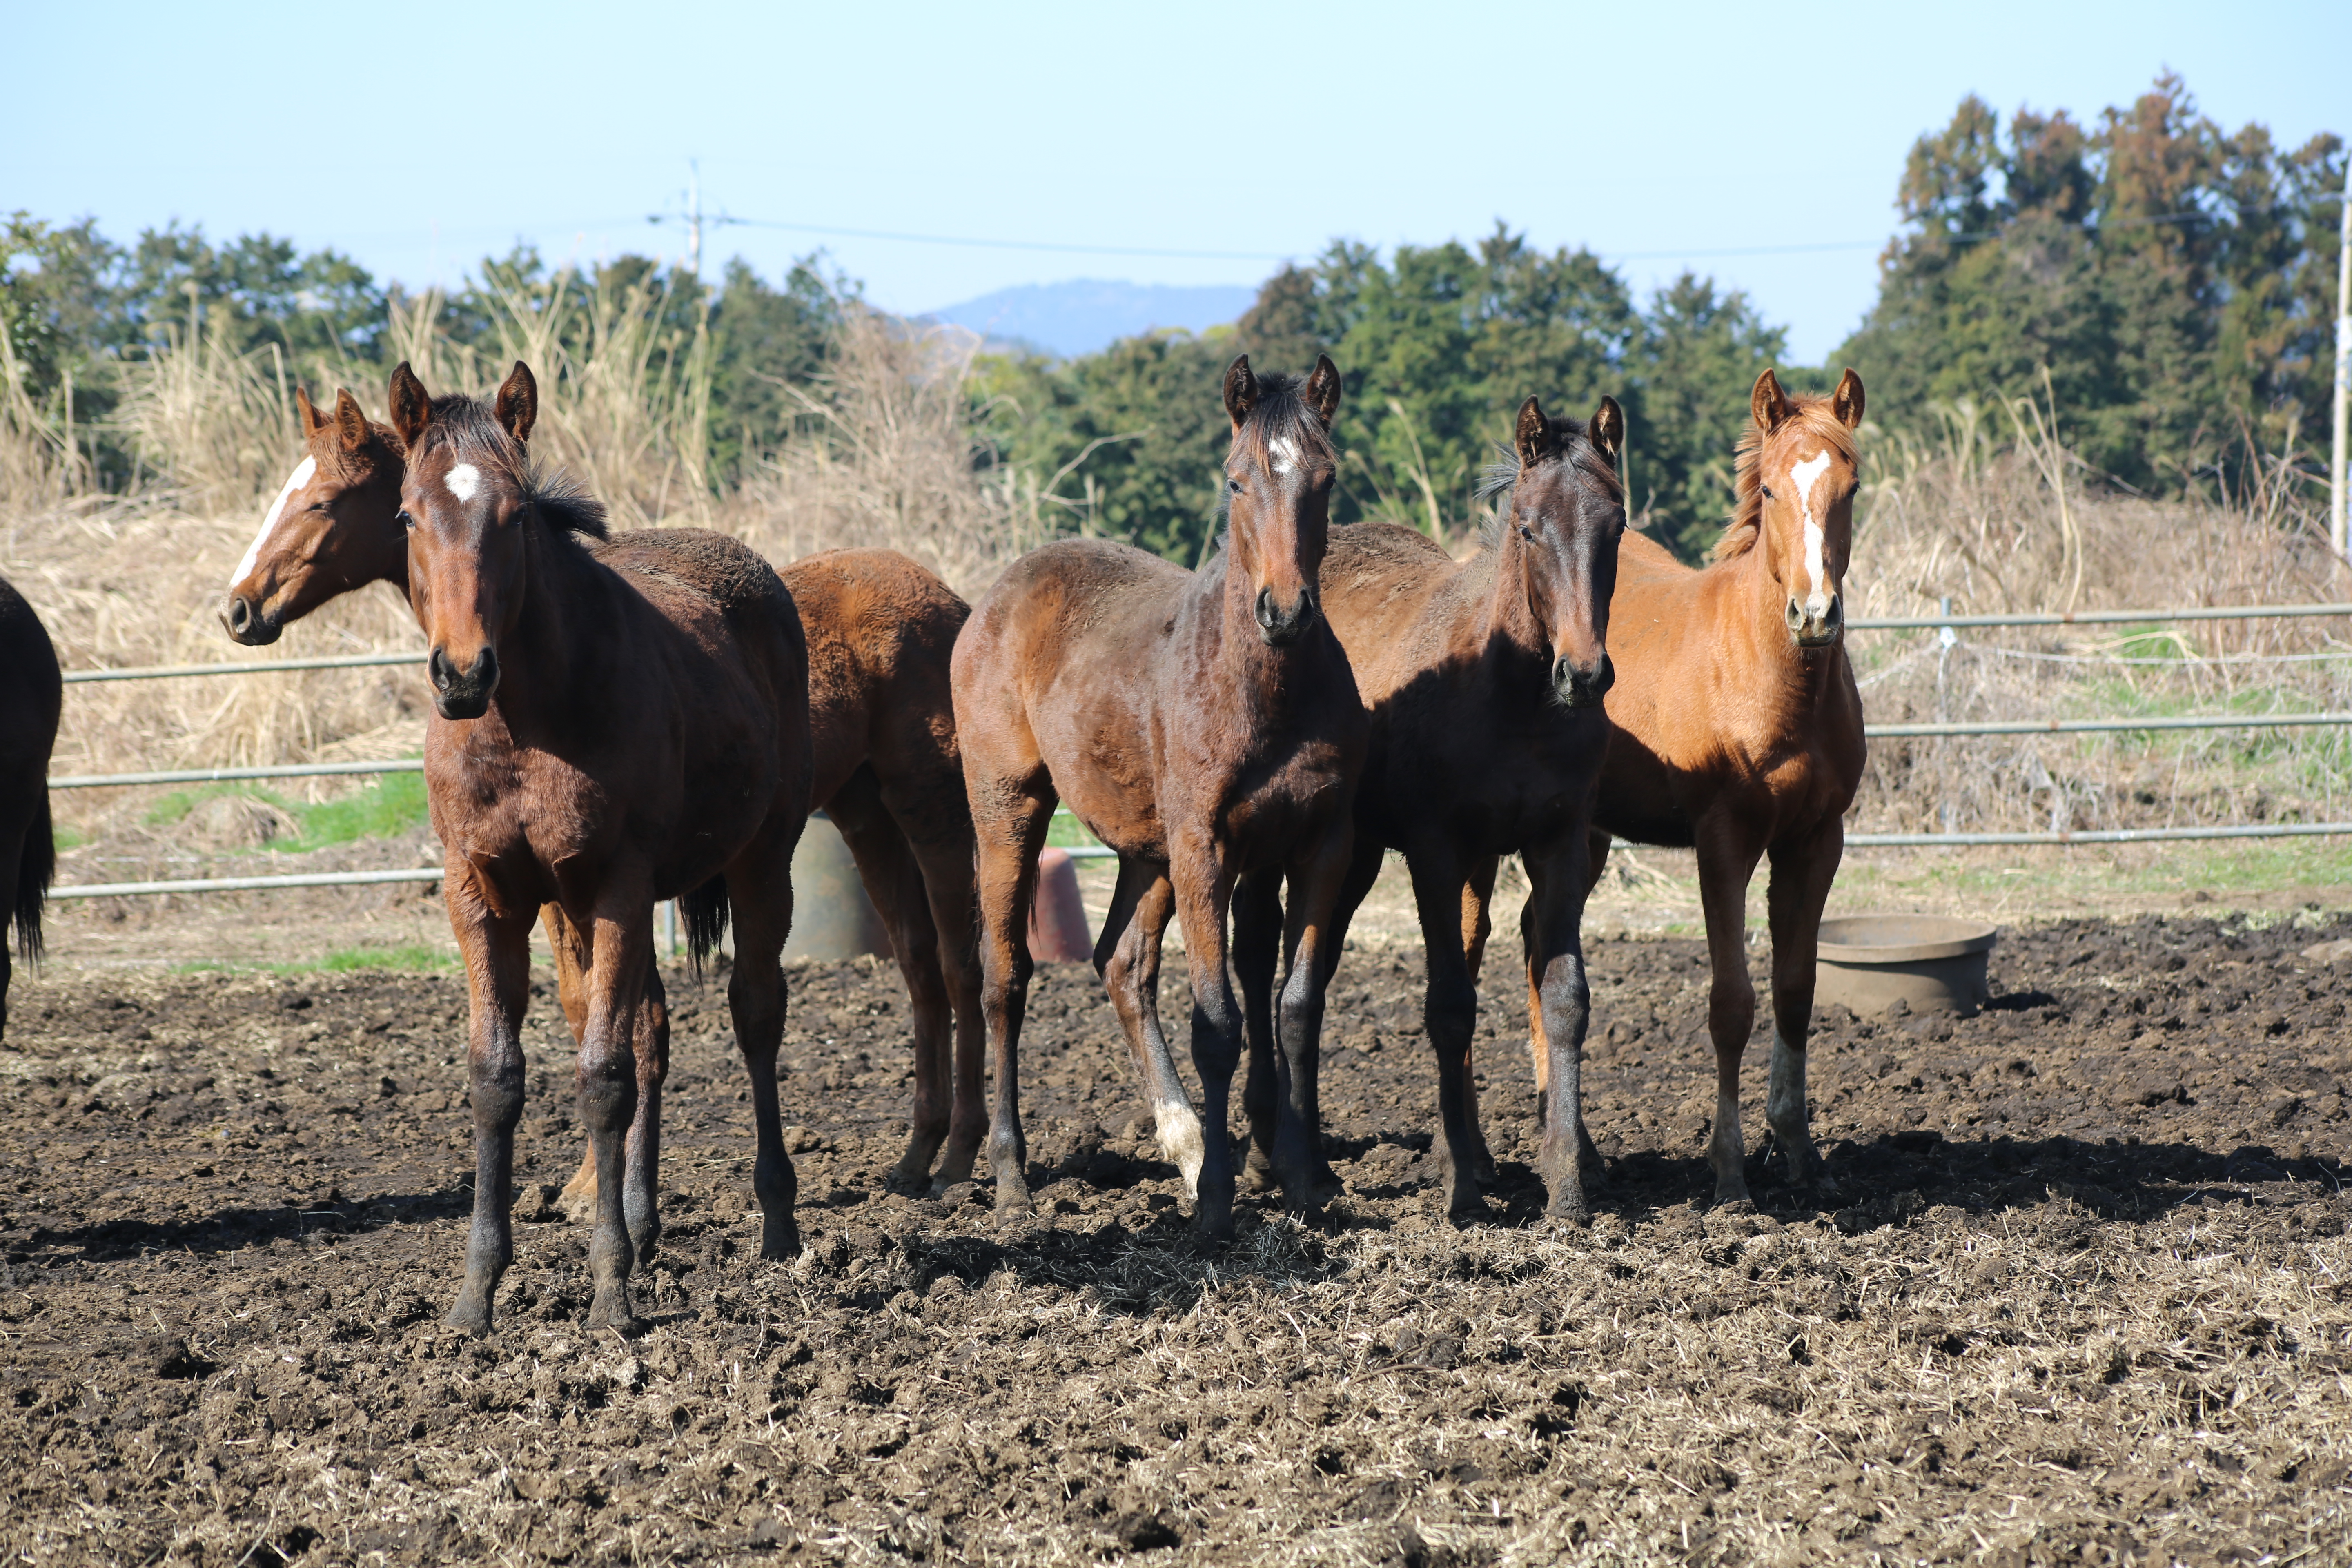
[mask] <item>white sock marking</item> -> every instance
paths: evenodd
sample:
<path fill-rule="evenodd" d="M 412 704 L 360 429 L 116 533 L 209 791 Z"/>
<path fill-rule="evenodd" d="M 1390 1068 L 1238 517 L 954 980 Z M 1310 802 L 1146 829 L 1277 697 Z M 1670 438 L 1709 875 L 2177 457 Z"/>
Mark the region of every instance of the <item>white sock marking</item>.
<path fill-rule="evenodd" d="M 1277 477 L 1289 475 L 1297 464 L 1298 455 L 1297 446 L 1288 437 L 1276 437 L 1269 441 L 1268 446 L 1274 458 L 1273 472 Z"/>
<path fill-rule="evenodd" d="M 1826 450 L 1791 467 L 1790 476 L 1802 517 L 1806 568 L 1811 579 L 1811 592 L 1806 606 L 1807 613 L 1817 617 L 1827 615 L 1827 601 L 1824 593 L 1823 531 L 1815 515 L 1812 499 L 1813 486 L 1832 464 L 1832 455 Z"/>
<path fill-rule="evenodd" d="M 460 502 L 469 502 L 478 490 L 480 479 L 479 469 L 468 463 L 460 463 L 451 468 L 445 479 L 446 486 Z"/>
<path fill-rule="evenodd" d="M 308 483 L 316 473 L 315 458 L 306 457 L 289 479 L 267 513 L 253 541 L 234 571 L 229 585 L 232 589 L 252 573 L 266 542 L 281 517 L 292 495 Z"/>

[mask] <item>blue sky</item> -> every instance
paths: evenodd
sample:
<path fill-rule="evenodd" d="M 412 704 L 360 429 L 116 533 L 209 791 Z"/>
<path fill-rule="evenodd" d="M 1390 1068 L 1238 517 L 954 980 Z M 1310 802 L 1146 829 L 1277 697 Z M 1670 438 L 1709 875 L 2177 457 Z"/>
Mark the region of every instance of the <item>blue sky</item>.
<path fill-rule="evenodd" d="M 2005 114 L 2021 103 L 2088 114 L 2134 95 L 2170 65 L 2225 127 L 2259 119 L 2285 144 L 2352 125 L 2352 4 L 1617 6 L 614 5 L 578 0 L 568 5 L 21 5 L 6 19 L 10 87 L 0 98 L 0 205 L 58 219 L 91 215 L 118 239 L 177 216 L 220 237 L 259 228 L 347 251 L 383 277 L 447 281 L 521 237 L 555 258 L 682 249 L 682 228 L 645 219 L 680 209 L 689 160 L 698 160 L 706 209 L 767 223 L 1150 252 L 967 247 L 751 226 L 712 229 L 709 247 L 773 272 L 820 244 L 885 307 L 925 310 L 1013 284 L 1099 277 L 1174 284 L 1246 283 L 1341 235 L 1384 246 L 1483 234 L 1500 216 L 1544 246 L 1589 244 L 1646 289 L 1687 266 L 1747 289 L 1803 361 L 1824 356 L 1866 310 L 1906 150 L 1974 90 Z"/>

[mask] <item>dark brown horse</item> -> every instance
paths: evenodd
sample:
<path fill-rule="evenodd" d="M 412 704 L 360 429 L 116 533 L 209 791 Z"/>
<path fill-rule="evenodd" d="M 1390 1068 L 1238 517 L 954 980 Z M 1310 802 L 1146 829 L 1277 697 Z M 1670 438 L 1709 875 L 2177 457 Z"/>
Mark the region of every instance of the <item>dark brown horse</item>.
<path fill-rule="evenodd" d="M 16 952 L 28 962 L 38 959 L 42 947 L 42 913 L 55 863 L 53 830 L 46 782 L 61 710 L 61 679 L 54 647 L 37 616 L 11 584 L 0 579 L 0 891 L 8 900 L 0 916 L 14 925 Z M 5 929 L 0 929 L 0 1037 L 4 1037 L 12 966 Z"/>
<path fill-rule="evenodd" d="M 1603 397 L 1591 422 L 1549 419 L 1530 396 L 1515 421 L 1516 465 L 1496 477 L 1510 487 L 1482 551 L 1460 565 L 1422 532 L 1371 522 L 1334 530 L 1320 574 L 1326 614 L 1346 649 L 1370 720 L 1370 750 L 1356 798 L 1356 848 L 1328 952 L 1336 963 L 1349 920 L 1379 875 L 1384 848 L 1404 854 L 1427 952 L 1425 1025 L 1434 1057 L 1449 1211 L 1457 1220 L 1483 1212 L 1478 1167 L 1488 1163 L 1478 1133 L 1469 1067 L 1477 997 L 1462 936 L 1465 900 L 1484 899 L 1497 855 L 1520 854 L 1533 887 L 1525 928 L 1528 977 L 1549 1044 L 1547 1131 L 1541 1159 L 1552 1217 L 1582 1224 L 1591 1216 L 1581 1181 L 1580 1059 L 1590 1003 L 1580 938 L 1594 794 L 1609 732 L 1601 704 L 1612 680 L 1608 642 L 1618 540 L 1626 523 L 1617 465 L 1625 433 L 1619 405 Z M 1265 1111 L 1274 1077 L 1265 997 L 1272 979 L 1277 891 L 1273 876 L 1254 873 L 1236 903 L 1235 960 L 1251 1022 L 1252 1070 L 1246 1100 L 1260 1160 L 1267 1154 Z"/>
<path fill-rule="evenodd" d="M 916 1085 L 908 1146 L 887 1180 L 901 1192 L 925 1189 L 944 1142 L 941 1185 L 968 1177 L 987 1122 L 980 1090 L 983 1051 L 972 893 L 972 845 L 949 687 L 949 657 L 970 609 L 934 575 L 897 552 L 863 549 L 822 552 L 782 569 L 808 640 L 814 800 L 842 830 L 886 927 L 909 992 Z M 307 451 L 232 578 L 221 618 L 234 638 L 249 646 L 274 643 L 285 626 L 340 595 L 379 580 L 407 595 L 407 535 L 397 520 L 404 461 L 396 432 L 367 420 L 348 390 L 339 393 L 333 416 L 321 416 L 298 389 Z M 667 1066 L 667 1016 L 658 1011 L 640 1027 L 640 1120 L 655 1103 Z M 558 938 L 562 911 L 551 904 L 545 912 L 562 1005 L 576 1037 L 587 1016 L 580 975 L 566 961 L 572 944 Z M 596 1172 L 589 1157 L 563 1193 L 567 1209 L 593 1211 Z M 640 1253 L 654 1237 L 650 1227 L 639 1232 Z"/>
<path fill-rule="evenodd" d="M 1826 1169 L 1809 1132 L 1806 1058 L 1821 915 L 1843 854 L 1843 821 L 1865 764 L 1862 704 L 1843 644 L 1842 582 L 1849 558 L 1858 466 L 1853 433 L 1864 415 L 1864 384 L 1850 368 L 1829 397 L 1790 396 L 1768 369 L 1752 388 L 1752 426 L 1738 445 L 1735 513 L 1709 566 L 1693 571 L 1640 534 L 1621 542 L 1611 654 L 1618 677 L 1605 702 L 1612 729 L 1598 800 L 1590 875 L 1598 879 L 1612 833 L 1632 842 L 1695 847 L 1712 964 L 1709 1027 L 1717 1056 L 1717 1103 L 1710 1145 L 1717 1203 L 1748 1198 L 1737 1077 L 1756 1010 L 1746 959 L 1745 894 L 1759 858 L 1769 858 L 1774 1034 L 1765 1118 L 1798 1184 L 1827 1184 Z M 1538 1084 L 1547 1071 L 1546 1015 L 1533 1014 Z"/>
<path fill-rule="evenodd" d="M 791 597 L 771 566 L 737 541 L 695 530 L 646 531 L 594 553 L 582 542 L 603 534 L 602 510 L 583 494 L 531 473 L 522 447 L 537 413 L 535 383 L 519 363 L 490 409 L 460 395 L 431 400 L 404 363 L 393 376 L 390 406 L 405 458 L 400 515 L 408 532 L 410 600 L 425 636 L 436 711 L 426 733 L 425 773 L 434 826 L 446 853 L 446 900 L 468 974 L 478 1183 L 467 1274 L 451 1321 L 478 1334 L 490 1327 L 496 1285 L 509 1262 L 512 1136 L 522 1101 L 521 1028 L 529 988 L 529 931 L 536 910 L 553 904 L 583 987 L 579 1105 L 597 1169 L 590 1323 L 635 1331 L 626 1284 L 635 1245 L 624 1199 L 650 1207 L 659 1117 L 646 1122 L 639 1162 L 625 1146 L 639 1099 L 637 1029 L 652 1009 L 654 902 L 684 895 L 692 945 L 707 952 L 731 914 L 736 931 L 729 1003 L 751 1084 L 764 1258 L 796 1254 L 795 1178 L 782 1140 L 774 1070 L 786 1003 L 779 957 L 792 921 L 791 858 L 810 806 L 805 643 Z"/>
<path fill-rule="evenodd" d="M 1227 1135 L 1231 1081 L 1244 1041 L 1226 959 L 1227 915 L 1236 877 L 1259 868 L 1287 874 L 1294 893 L 1283 940 L 1291 972 L 1280 995 L 1272 1160 L 1292 1204 L 1312 1206 L 1314 1170 L 1296 1063 L 1312 1065 L 1320 1022 L 1330 918 L 1349 857 L 1351 798 L 1367 725 L 1344 653 L 1319 611 L 1317 585 L 1336 463 L 1328 435 L 1341 384 L 1328 357 L 1304 384 L 1254 374 L 1244 355 L 1228 369 L 1223 395 L 1231 421 L 1226 546 L 1197 574 L 1107 540 L 1069 540 L 1018 560 L 978 604 L 954 654 L 954 700 L 978 845 L 984 993 L 996 1089 L 989 1146 L 1000 1207 L 1026 1207 L 1025 1149 L 1018 1114 L 1017 1046 L 1032 964 L 1024 939 L 1041 844 L 1058 799 L 1120 858 L 1118 882 L 1095 954 L 1157 1118 L 1159 1139 L 1195 1188 L 1197 1226 L 1211 1237 L 1232 1233 L 1235 1174 Z M 1196 1118 L 1176 1073 L 1155 1010 L 1160 941 L 1171 912 L 1182 921 L 1193 996 L 1192 1049 L 1204 1102 Z"/>

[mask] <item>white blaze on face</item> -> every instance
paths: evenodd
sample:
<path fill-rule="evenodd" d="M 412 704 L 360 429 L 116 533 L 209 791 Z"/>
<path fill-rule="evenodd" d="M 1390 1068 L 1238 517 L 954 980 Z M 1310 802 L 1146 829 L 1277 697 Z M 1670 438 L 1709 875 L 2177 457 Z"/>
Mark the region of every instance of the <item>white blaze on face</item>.
<path fill-rule="evenodd" d="M 461 502 L 469 502 L 478 490 L 480 479 L 479 471 L 473 464 L 460 463 L 451 468 L 445 479 L 446 487 Z"/>
<path fill-rule="evenodd" d="M 1273 458 L 1273 473 L 1277 477 L 1286 476 L 1294 470 L 1299 458 L 1297 445 L 1287 437 L 1276 437 L 1269 441 L 1268 447 Z"/>
<path fill-rule="evenodd" d="M 1825 568 L 1823 555 L 1824 532 L 1816 514 L 1812 496 L 1813 487 L 1832 463 L 1831 454 L 1825 450 L 1791 467 L 1790 477 L 1801 514 L 1806 567 L 1811 587 L 1805 607 L 1808 614 L 1817 617 L 1825 616 L 1829 605 L 1823 589 Z"/>
<path fill-rule="evenodd" d="M 292 496 L 314 477 L 317 466 L 314 458 L 306 457 L 293 472 L 268 511 L 253 541 L 234 571 L 230 584 L 231 590 L 251 574 L 270 534 L 280 520 Z"/>

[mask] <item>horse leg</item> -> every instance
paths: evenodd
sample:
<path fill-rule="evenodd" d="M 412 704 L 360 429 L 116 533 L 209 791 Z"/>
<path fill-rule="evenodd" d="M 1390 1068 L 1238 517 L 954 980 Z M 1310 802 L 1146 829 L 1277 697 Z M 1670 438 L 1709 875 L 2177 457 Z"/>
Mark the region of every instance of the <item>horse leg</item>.
<path fill-rule="evenodd" d="M 1171 879 L 1186 945 L 1194 1005 L 1192 1022 L 1192 1052 L 1203 1099 L 1201 1126 L 1202 1154 L 1196 1183 L 1195 1224 L 1202 1235 L 1222 1239 L 1233 1236 L 1235 1179 L 1229 1133 L 1231 1081 L 1243 1050 L 1242 1021 L 1227 963 L 1227 921 L 1234 879 L 1204 833 L 1180 839 L 1171 835 Z"/>
<path fill-rule="evenodd" d="M 1748 1199 L 1738 1093 L 1738 1070 L 1754 1019 L 1755 995 L 1746 965 L 1745 899 L 1759 849 L 1733 840 L 1735 830 L 1720 827 L 1699 835 L 1697 852 L 1701 898 L 1712 966 L 1708 1025 L 1717 1057 L 1717 1101 L 1708 1155 L 1717 1177 L 1717 1204 Z"/>
<path fill-rule="evenodd" d="M 1288 874 L 1292 895 L 1282 934 L 1287 976 L 1282 994 L 1278 1028 L 1281 1055 L 1273 1154 L 1290 1206 L 1300 1213 L 1315 1211 L 1327 1180 L 1336 1184 L 1323 1153 L 1319 1106 L 1319 1041 L 1328 983 L 1336 972 L 1339 905 L 1352 868 L 1352 824 L 1343 816 L 1309 854 L 1292 863 Z"/>
<path fill-rule="evenodd" d="M 1445 1169 L 1447 1214 L 1458 1222 L 1484 1215 L 1464 1088 L 1467 1077 L 1469 1047 L 1475 1023 L 1475 990 L 1469 974 L 1459 923 L 1466 874 L 1452 848 L 1442 844 L 1424 844 L 1408 851 L 1407 859 L 1424 941 L 1426 974 L 1424 1025 L 1435 1062 L 1438 1085 L 1440 1148 Z"/>
<path fill-rule="evenodd" d="M 989 1122 L 984 1079 L 986 1037 L 982 1010 L 982 980 L 975 919 L 974 847 L 961 774 L 953 778 L 951 832 L 926 837 L 919 830 L 923 817 L 912 803 L 896 802 L 886 786 L 885 798 L 912 847 L 929 912 L 935 961 L 952 1019 L 952 1079 L 946 1140 L 929 1186 L 935 1194 L 969 1179 Z"/>
<path fill-rule="evenodd" d="M 1590 991 L 1580 939 L 1584 889 L 1591 884 L 1582 863 L 1589 850 L 1585 836 L 1579 832 L 1559 846 L 1523 856 L 1532 886 L 1523 923 L 1529 973 L 1536 991 L 1532 1014 L 1541 1019 L 1541 1034 L 1547 1044 L 1546 1111 L 1539 1164 L 1549 1192 L 1548 1218 L 1580 1226 L 1591 1224 L 1591 1211 L 1583 1187 L 1584 1163 L 1591 1142 L 1583 1122 L 1580 1070 L 1590 1013 Z"/>
<path fill-rule="evenodd" d="M 1528 1009 L 1530 1026 L 1530 1049 L 1536 1081 L 1538 1126 L 1542 1125 L 1548 1082 L 1549 1051 L 1543 1032 L 1540 990 L 1541 977 L 1530 956 L 1528 964 Z M 1579 907 L 1586 905 L 1601 875 L 1611 849 L 1612 837 L 1605 829 L 1594 828 L 1588 835 L 1587 868 Z M 1521 929 L 1524 952 L 1530 955 L 1537 950 L 1531 928 L 1536 904 L 1532 895 L 1522 910 Z M 1587 1173 L 1596 1173 L 1599 1160 L 1598 1149 L 1590 1149 L 1588 1137 Z"/>
<path fill-rule="evenodd" d="M 725 870 L 734 935 L 735 961 L 730 971 L 728 995 L 732 1022 L 750 1085 L 757 1142 L 752 1186 L 762 1213 L 761 1259 L 788 1261 L 803 1250 L 794 1210 L 798 1180 L 783 1142 L 778 1096 L 777 1059 L 785 1022 L 787 997 L 780 959 L 793 917 L 791 858 L 802 825 L 772 819 Z"/>
<path fill-rule="evenodd" d="M 631 1027 L 632 1051 L 635 1068 L 638 1099 L 625 1143 L 624 1211 L 631 1239 L 635 1269 L 647 1269 L 661 1232 L 657 1196 L 662 1096 L 669 1064 L 669 1019 L 656 956 L 653 952 L 649 928 L 645 981 Z"/>
<path fill-rule="evenodd" d="M 1244 875 L 1236 881 L 1233 908 L 1233 968 L 1241 996 L 1244 1032 L 1248 1061 L 1243 1100 L 1251 1140 L 1244 1170 L 1255 1190 L 1265 1191 L 1277 1184 L 1275 1154 L 1276 1124 L 1278 1120 L 1274 1012 L 1275 981 L 1283 944 L 1282 872 L 1268 868 Z"/>
<path fill-rule="evenodd" d="M 584 977 L 587 964 L 584 936 L 573 931 L 559 906 L 551 903 L 541 910 L 541 922 L 551 948 L 559 998 L 575 1049 L 583 1037 L 586 1023 L 586 992 Z M 594 1213 L 596 1173 L 593 1149 L 583 1147 L 581 1165 L 562 1191 L 558 1202 L 566 1217 L 576 1223 L 589 1220 Z"/>
<path fill-rule="evenodd" d="M 1040 764 L 1027 778 L 996 779 L 974 784 L 975 820 L 978 896 L 982 931 L 982 1005 L 991 1041 L 995 1093 L 988 1144 L 999 1213 L 1027 1211 L 1033 1203 L 1025 1173 L 1025 1141 L 1019 1118 L 1018 1042 L 1034 963 L 1025 940 L 1037 877 L 1037 862 L 1057 795 Z"/>
<path fill-rule="evenodd" d="M 1531 1045 L 1536 1063 L 1538 1126 L 1548 1137 L 1551 1054 L 1546 1023 L 1545 984 L 1550 950 L 1544 933 L 1544 911 L 1551 896 L 1546 879 L 1564 874 L 1565 852 L 1527 855 L 1522 858 L 1530 880 L 1530 894 L 1521 911 L 1521 926 Z M 1581 1175 L 1588 1184 L 1601 1180 L 1607 1166 L 1582 1118 L 1580 1083 L 1576 1135 Z M 1588 871 L 1580 871 L 1575 889 L 1579 940 L 1579 966 L 1581 974 L 1580 922 L 1582 910 L 1598 877 Z M 1595 832 L 1585 840 L 1585 855 L 1607 854 L 1608 835 Z M 1580 1075 L 1582 1053 L 1579 1051 Z"/>
<path fill-rule="evenodd" d="M 1190 1195 L 1196 1196 L 1202 1149 L 1199 1122 L 1178 1073 L 1156 1007 L 1163 934 L 1174 909 L 1174 892 L 1164 865 L 1122 858 L 1110 914 L 1096 949 L 1096 963 L 1120 1022 L 1137 1074 L 1153 1114 L 1156 1138 L 1164 1154 L 1179 1167 Z"/>
<path fill-rule="evenodd" d="M 947 1133 L 952 1096 L 950 1012 L 939 961 L 939 937 L 918 865 L 902 832 L 882 805 L 870 772 L 861 767 L 826 805 L 828 813 L 850 850 L 864 884 L 888 931 L 894 956 L 908 991 L 913 1052 L 914 1090 L 908 1146 L 885 1180 L 888 1191 L 909 1194 L 928 1192 L 931 1163 Z"/>
<path fill-rule="evenodd" d="M 475 1202 L 466 1258 L 466 1276 L 447 1322 L 478 1337 L 492 1326 L 496 1289 L 513 1256 L 511 1225 L 513 1136 L 525 1096 L 521 1032 L 529 989 L 529 918 L 500 917 L 484 899 L 470 867 L 457 861 L 447 878 L 445 889 L 454 933 L 466 961 L 469 996 L 468 1078 L 475 1125 L 476 1170 Z"/>
<path fill-rule="evenodd" d="M 586 935 L 586 1026 L 581 1044 L 578 1084 L 580 1119 L 588 1132 L 597 1169 L 597 1193 L 589 1252 L 593 1297 L 587 1321 L 630 1336 L 643 1328 L 632 1307 L 626 1280 L 636 1261 L 629 1200 L 646 1173 L 642 1156 L 633 1160 L 629 1147 L 640 1111 L 638 1036 L 653 971 L 653 900 L 641 868 L 617 868 L 598 891 Z"/>
<path fill-rule="evenodd" d="M 1767 913 L 1772 940 L 1774 1026 L 1766 1122 L 1787 1156 L 1794 1184 L 1819 1186 L 1827 1184 L 1826 1166 L 1810 1134 L 1807 1088 L 1807 1053 L 1821 916 L 1842 857 L 1843 823 L 1833 816 L 1811 836 L 1771 847 Z"/>
<path fill-rule="evenodd" d="M 1490 908 L 1499 859 L 1494 856 L 1475 860 L 1469 868 L 1462 897 L 1462 931 L 1466 970 L 1474 990 L 1477 983 L 1486 944 L 1491 933 Z M 1491 1187 L 1499 1184 L 1499 1171 L 1485 1138 L 1476 1088 L 1474 1055 L 1465 1052 L 1464 1087 L 1471 1152 L 1482 1186 Z"/>

